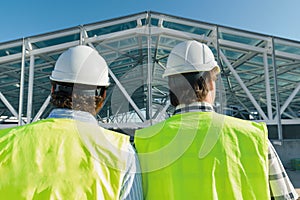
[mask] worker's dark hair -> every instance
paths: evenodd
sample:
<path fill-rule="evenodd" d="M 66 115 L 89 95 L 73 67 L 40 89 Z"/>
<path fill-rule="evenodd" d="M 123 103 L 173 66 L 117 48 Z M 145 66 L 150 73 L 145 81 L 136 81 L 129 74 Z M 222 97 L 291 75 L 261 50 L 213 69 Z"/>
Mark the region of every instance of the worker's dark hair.
<path fill-rule="evenodd" d="M 215 81 L 217 78 L 217 68 L 214 68 L 213 70 L 205 72 L 195 72 L 173 75 L 169 76 L 168 80 L 169 86 L 169 92 L 171 104 L 174 106 L 176 106 L 180 104 L 190 104 L 194 102 L 200 102 L 204 100 L 207 95 L 209 91 L 208 84 L 207 86 L 207 81 L 208 81 L 212 79 Z"/>
<path fill-rule="evenodd" d="M 51 81 L 51 86 L 52 84 L 51 101 L 50 99 L 51 104 L 57 108 L 68 108 L 68 109 L 84 111 L 92 113 L 93 115 L 97 114 L 95 112 L 96 105 L 103 100 L 105 91 L 106 91 L 106 87 L 102 86 L 97 86 L 99 87 L 94 86 L 90 86 L 79 84 L 67 83 Z"/>

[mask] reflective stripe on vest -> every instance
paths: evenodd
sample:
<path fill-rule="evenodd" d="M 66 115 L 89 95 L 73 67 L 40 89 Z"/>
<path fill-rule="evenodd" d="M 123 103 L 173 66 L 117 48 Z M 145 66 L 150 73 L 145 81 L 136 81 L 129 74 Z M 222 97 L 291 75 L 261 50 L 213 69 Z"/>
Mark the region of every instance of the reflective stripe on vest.
<path fill-rule="evenodd" d="M 239 200 L 244 199 L 270 199 L 268 179 L 268 169 L 267 130 L 265 124 L 246 121 L 210 112 L 192 112 L 176 115 L 162 122 L 150 127 L 142 129 L 137 131 L 135 137 L 135 143 L 138 153 L 143 173 L 143 184 L 145 199 L 166 199 L 170 200 L 175 199 L 219 199 L 230 200 L 235 199 Z"/>
<path fill-rule="evenodd" d="M 5 129 L 0 131 L 0 172 L 1 176 L 0 183 L 0 199 L 92 199 L 118 199 L 121 191 L 122 181 L 124 176 L 128 155 L 124 155 L 128 150 L 129 141 L 127 136 L 110 131 L 90 123 L 84 123 L 70 119 L 46 119 L 27 125 L 10 129 Z"/>

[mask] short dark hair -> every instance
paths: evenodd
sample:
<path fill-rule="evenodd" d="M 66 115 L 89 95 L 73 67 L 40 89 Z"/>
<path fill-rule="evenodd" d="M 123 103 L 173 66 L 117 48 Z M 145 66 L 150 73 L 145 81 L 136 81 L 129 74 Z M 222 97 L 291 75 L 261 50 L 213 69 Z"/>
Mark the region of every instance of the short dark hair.
<path fill-rule="evenodd" d="M 51 94 L 51 101 L 50 99 L 51 104 L 57 108 L 64 108 L 89 112 L 95 115 L 95 110 L 96 106 L 99 102 L 103 100 L 103 96 L 106 90 L 106 87 L 102 86 L 90 86 L 79 84 L 68 83 L 58 82 L 52 81 L 51 84 L 52 84 L 53 90 Z M 97 90 L 99 94 L 96 94 Z"/>
<path fill-rule="evenodd" d="M 207 81 L 213 79 L 215 82 L 217 73 L 216 68 L 213 69 L 213 70 L 205 72 L 196 72 L 186 73 L 169 76 L 168 82 L 169 84 L 169 92 L 171 104 L 174 106 L 176 106 L 180 104 L 190 104 L 194 102 L 200 102 L 204 100 L 204 99 L 207 95 L 209 91 L 208 84 L 207 86 Z"/>

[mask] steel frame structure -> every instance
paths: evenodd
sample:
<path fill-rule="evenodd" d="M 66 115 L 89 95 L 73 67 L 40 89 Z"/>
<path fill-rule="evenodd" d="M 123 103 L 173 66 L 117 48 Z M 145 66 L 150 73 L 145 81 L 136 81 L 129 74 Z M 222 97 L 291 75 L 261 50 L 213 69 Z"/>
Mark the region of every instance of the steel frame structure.
<path fill-rule="evenodd" d="M 132 15 L 71 28 L 3 43 L 0 44 L 0 126 L 6 124 L 14 118 L 19 125 L 32 122 L 46 117 L 50 109 L 50 91 L 49 76 L 59 55 L 68 48 L 78 45 L 88 45 L 98 50 L 108 63 L 111 83 L 105 104 L 98 116 L 99 122 L 109 128 L 138 128 L 148 126 L 172 115 L 173 109 L 168 99 L 168 91 L 167 80 L 162 77 L 168 55 L 173 47 L 181 41 L 191 39 L 203 42 L 211 47 L 222 70 L 218 88 L 216 103 L 216 108 L 218 112 L 246 119 L 265 122 L 269 125 L 277 125 L 278 139 L 283 140 L 282 125 L 295 124 L 300 124 L 300 42 L 232 28 L 150 11 Z"/>

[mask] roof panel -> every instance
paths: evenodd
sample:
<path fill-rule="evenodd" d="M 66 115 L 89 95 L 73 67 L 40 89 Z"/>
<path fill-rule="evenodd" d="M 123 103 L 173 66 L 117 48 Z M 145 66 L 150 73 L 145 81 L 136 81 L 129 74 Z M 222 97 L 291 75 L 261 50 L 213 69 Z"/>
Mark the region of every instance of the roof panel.
<path fill-rule="evenodd" d="M 220 33 L 220 38 L 225 40 L 239 43 L 243 44 L 256 45 L 260 43 L 262 41 L 260 40 L 248 37 L 244 37 L 239 35 L 235 35 L 227 33 Z"/>
<path fill-rule="evenodd" d="M 185 32 L 190 33 L 191 33 L 199 35 L 208 35 L 211 31 L 212 30 L 207 30 L 202 28 L 191 26 L 184 24 L 182 24 L 174 22 L 164 21 L 163 23 L 163 27 Z"/>
<path fill-rule="evenodd" d="M 91 37 L 103 35 L 117 32 L 130 29 L 137 27 L 137 22 L 135 21 L 130 21 L 128 22 L 117 24 L 112 25 L 93 30 L 87 31 L 88 36 Z"/>
<path fill-rule="evenodd" d="M 48 46 L 52 46 L 65 43 L 74 41 L 78 41 L 80 38 L 80 34 L 74 34 L 72 35 L 68 35 L 56 38 L 53 38 L 45 40 L 35 42 L 32 44 L 39 48 L 48 47 Z"/>

